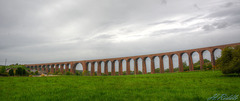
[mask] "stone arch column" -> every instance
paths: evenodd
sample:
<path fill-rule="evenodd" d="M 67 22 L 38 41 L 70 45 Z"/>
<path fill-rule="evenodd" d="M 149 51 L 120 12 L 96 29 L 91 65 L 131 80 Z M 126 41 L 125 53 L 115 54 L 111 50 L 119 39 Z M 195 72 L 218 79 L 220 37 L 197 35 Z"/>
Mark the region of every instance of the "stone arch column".
<path fill-rule="evenodd" d="M 203 51 L 198 51 L 200 63 L 200 70 L 203 70 L 204 61 L 203 56 Z"/>
<path fill-rule="evenodd" d="M 160 66 L 160 73 L 164 73 L 164 67 L 163 60 L 163 56 L 159 56 Z"/>
<path fill-rule="evenodd" d="M 54 65 L 51 65 L 51 73 L 54 73 Z"/>
<path fill-rule="evenodd" d="M 111 75 L 115 75 L 115 62 L 117 61 L 113 61 L 112 63 L 111 70 Z"/>
<path fill-rule="evenodd" d="M 40 66 L 41 65 L 37 66 L 37 71 L 40 71 Z"/>
<path fill-rule="evenodd" d="M 134 72 L 134 74 L 138 74 L 138 59 L 133 60 L 135 61 Z"/>
<path fill-rule="evenodd" d="M 101 61 L 99 61 L 98 64 L 97 75 L 100 76 L 101 76 Z"/>
<path fill-rule="evenodd" d="M 71 65 L 70 70 L 71 73 L 75 74 L 75 69 L 76 65 L 72 62 L 69 64 Z"/>
<path fill-rule="evenodd" d="M 64 72 L 64 69 L 63 68 L 64 64 L 60 64 L 60 71 L 63 75 Z"/>
<path fill-rule="evenodd" d="M 179 72 L 183 72 L 183 68 L 182 57 L 182 53 L 178 53 L 177 56 L 178 54 L 178 60 L 179 64 L 178 62 L 179 66 Z"/>
<path fill-rule="evenodd" d="M 172 55 L 168 55 L 169 59 L 169 72 L 171 73 L 175 72 L 173 70 L 173 66 Z"/>
<path fill-rule="evenodd" d="M 91 62 L 91 76 L 94 76 L 94 63 L 96 62 Z"/>
<path fill-rule="evenodd" d="M 130 60 L 132 59 L 127 59 L 126 64 L 127 64 L 126 69 L 126 75 L 130 75 Z"/>
<path fill-rule="evenodd" d="M 146 67 L 146 58 L 143 58 L 142 61 L 142 72 L 143 74 L 147 74 Z"/>
<path fill-rule="evenodd" d="M 154 61 L 154 57 L 150 58 L 151 60 L 151 74 L 154 74 L 155 72 L 155 66 Z"/>
<path fill-rule="evenodd" d="M 105 75 L 108 75 L 108 61 L 105 61 L 104 68 L 105 66 L 104 71 Z"/>
<path fill-rule="evenodd" d="M 123 60 L 119 60 L 119 75 L 123 75 L 122 68 L 122 64 Z"/>
<path fill-rule="evenodd" d="M 87 63 L 85 62 L 79 62 L 82 64 L 83 72 L 87 71 Z"/>
<path fill-rule="evenodd" d="M 49 65 L 46 65 L 46 73 L 50 72 L 49 71 Z"/>
<path fill-rule="evenodd" d="M 194 52 L 189 52 L 188 54 L 187 52 L 189 59 L 189 71 L 193 71 L 194 69 L 193 65 L 192 54 Z"/>
<path fill-rule="evenodd" d="M 65 64 L 65 72 L 68 72 L 69 70 L 69 64 Z"/>
<path fill-rule="evenodd" d="M 215 63 L 214 50 L 212 49 L 209 50 L 211 57 L 211 59 L 212 67 L 215 68 Z"/>
<path fill-rule="evenodd" d="M 59 72 L 59 64 L 56 64 L 56 66 L 55 71 L 58 72 Z"/>
<path fill-rule="evenodd" d="M 41 67 L 41 71 L 45 72 L 44 71 L 44 65 L 41 65 L 42 69 Z"/>

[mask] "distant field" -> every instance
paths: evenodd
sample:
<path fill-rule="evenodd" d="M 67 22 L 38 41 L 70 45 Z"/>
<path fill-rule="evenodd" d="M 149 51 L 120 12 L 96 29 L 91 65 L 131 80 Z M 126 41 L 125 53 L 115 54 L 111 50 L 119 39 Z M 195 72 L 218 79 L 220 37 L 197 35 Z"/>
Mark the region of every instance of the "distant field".
<path fill-rule="evenodd" d="M 106 100 L 110 101 L 121 100 L 146 100 L 179 101 L 196 101 L 200 100 L 205 101 L 216 94 L 240 95 L 240 77 L 229 77 L 223 76 L 220 71 L 203 71 L 199 72 L 192 72 L 176 73 L 154 74 L 139 75 L 135 76 L 134 75 L 122 76 L 96 76 L 92 77 L 88 76 L 87 77 L 81 76 L 69 76 L 47 77 L 0 77 L 0 101 L 15 101 L 19 100 L 24 101 L 67 101 L 71 100 L 74 101 L 97 100 Z"/>

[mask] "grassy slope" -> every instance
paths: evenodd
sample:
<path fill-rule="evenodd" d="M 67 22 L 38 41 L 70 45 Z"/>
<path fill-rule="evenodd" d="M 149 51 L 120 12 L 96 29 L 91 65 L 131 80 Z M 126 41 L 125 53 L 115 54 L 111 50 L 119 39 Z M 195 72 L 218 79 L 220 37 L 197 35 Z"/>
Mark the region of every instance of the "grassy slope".
<path fill-rule="evenodd" d="M 47 77 L 0 77 L 0 97 L 1 101 L 7 101 L 20 100 L 25 101 L 29 100 L 33 101 L 36 100 L 40 100 L 44 101 L 47 100 L 56 101 L 63 100 L 61 101 L 72 100 L 76 101 L 89 100 L 107 100 L 111 101 L 116 100 L 159 100 L 172 101 L 183 100 L 188 101 L 192 100 L 196 101 L 198 100 L 202 100 L 206 101 L 208 97 L 211 97 L 215 94 L 229 94 L 227 95 L 235 94 L 233 95 L 240 94 L 240 77 L 223 77 L 220 71 L 204 71 L 200 72 L 196 72 L 174 73 L 156 74 L 138 75 L 135 77 L 134 75 L 124 76 L 100 76 L 91 77 L 69 76 Z"/>

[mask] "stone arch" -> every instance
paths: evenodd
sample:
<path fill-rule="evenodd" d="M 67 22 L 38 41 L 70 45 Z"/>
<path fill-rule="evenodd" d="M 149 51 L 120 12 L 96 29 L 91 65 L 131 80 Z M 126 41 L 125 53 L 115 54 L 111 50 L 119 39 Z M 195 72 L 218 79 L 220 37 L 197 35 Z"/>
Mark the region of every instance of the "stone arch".
<path fill-rule="evenodd" d="M 118 60 L 114 60 L 114 67 L 115 65 L 114 69 L 115 71 L 115 75 L 119 75 L 119 61 Z"/>
<path fill-rule="evenodd" d="M 170 72 L 169 63 L 169 56 L 168 55 L 164 55 L 162 56 L 163 60 L 164 72 Z"/>
<path fill-rule="evenodd" d="M 136 68 L 135 64 L 135 60 L 131 58 L 129 59 L 130 65 L 130 69 L 129 67 L 130 73 L 130 74 L 134 74 L 135 66 Z"/>
<path fill-rule="evenodd" d="M 201 66 L 200 61 L 200 55 L 197 51 L 193 51 L 193 53 L 192 51 L 190 55 L 192 58 L 192 62 L 193 70 L 200 70 L 201 68 L 200 64 Z"/>
<path fill-rule="evenodd" d="M 202 53 L 204 64 L 203 65 L 203 69 L 211 69 L 212 67 L 212 62 L 211 64 L 212 59 L 211 58 L 211 54 L 209 50 L 204 50 L 200 53 Z"/>
<path fill-rule="evenodd" d="M 104 73 L 105 66 L 105 62 L 104 61 L 100 61 L 101 67 L 101 73 Z"/>
<path fill-rule="evenodd" d="M 138 66 L 137 70 L 137 74 L 143 74 L 143 68 L 142 64 L 143 64 L 142 58 L 139 57 L 138 59 L 137 57 L 135 61 L 137 62 L 137 68 Z M 139 71 L 140 71 L 140 72 L 139 73 Z"/>
<path fill-rule="evenodd" d="M 213 50 L 214 58 L 217 59 L 221 57 L 221 55 L 222 49 L 218 48 L 216 48 Z"/>
<path fill-rule="evenodd" d="M 92 62 L 86 62 L 86 69 L 88 72 L 89 73 L 90 73 L 92 64 L 90 63 Z"/>
<path fill-rule="evenodd" d="M 183 67 L 183 71 L 189 71 L 189 54 L 185 52 L 183 53 L 181 53 L 182 61 Z"/>
<path fill-rule="evenodd" d="M 78 63 L 80 62 L 76 63 L 74 67 L 75 67 L 76 72 L 74 73 L 78 72 L 82 74 L 83 70 L 83 66 L 82 63 Z"/>
<path fill-rule="evenodd" d="M 152 62 L 154 62 L 153 64 L 154 66 L 154 70 L 155 68 L 154 73 L 160 73 L 160 60 L 159 56 L 155 56 L 152 58 Z"/>
<path fill-rule="evenodd" d="M 203 59 L 207 59 L 207 60 L 211 61 L 211 55 L 209 50 L 204 50 L 201 52 L 203 56 Z"/>
<path fill-rule="evenodd" d="M 126 70 L 127 66 L 127 61 L 124 59 L 121 60 L 122 65 L 122 69 L 123 75 L 126 75 L 127 73 L 127 68 Z"/>
<path fill-rule="evenodd" d="M 149 57 L 144 57 L 143 61 L 145 62 L 146 70 L 147 73 L 151 73 L 151 58 Z"/>
<path fill-rule="evenodd" d="M 64 71 L 64 64 L 60 64 L 60 71 L 63 75 Z"/>
<path fill-rule="evenodd" d="M 94 64 L 94 74 L 97 75 L 98 69 L 98 62 L 97 61 L 93 62 Z"/>
<path fill-rule="evenodd" d="M 109 75 L 111 73 L 112 69 L 112 61 L 108 60 L 107 63 L 107 67 L 108 71 L 107 71 Z"/>
<path fill-rule="evenodd" d="M 172 54 L 171 56 L 172 60 L 173 72 L 175 72 L 179 71 L 179 56 L 176 54 Z"/>

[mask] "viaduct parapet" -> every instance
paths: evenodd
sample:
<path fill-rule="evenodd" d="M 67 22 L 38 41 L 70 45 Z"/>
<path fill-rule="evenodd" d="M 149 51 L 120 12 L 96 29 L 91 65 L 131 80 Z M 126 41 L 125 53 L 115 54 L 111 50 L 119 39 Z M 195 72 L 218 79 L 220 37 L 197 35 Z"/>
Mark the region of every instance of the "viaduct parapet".
<path fill-rule="evenodd" d="M 202 71 L 204 62 L 203 59 L 203 52 L 205 51 L 209 51 L 210 53 L 212 66 L 214 67 L 215 65 L 214 51 L 217 49 L 221 49 L 222 50 L 226 47 L 233 47 L 237 45 L 240 45 L 240 43 L 233 43 L 235 44 L 230 44 L 215 46 L 201 48 L 185 50 L 170 52 L 154 54 L 143 55 L 115 58 L 98 59 L 92 60 L 73 61 L 65 62 L 48 63 L 34 64 L 26 64 L 25 66 L 28 68 L 35 69 L 39 71 L 41 70 L 42 71 L 54 73 L 56 71 L 58 71 L 62 73 L 69 71 L 74 74 L 76 71 L 76 67 L 78 63 L 82 64 L 83 70 L 83 72 L 89 70 L 88 68 L 89 66 L 87 65 L 91 64 L 91 71 L 90 69 L 91 75 L 94 75 L 95 71 L 94 70 L 94 64 L 96 63 L 98 64 L 97 69 L 97 75 L 101 75 L 101 64 L 104 63 L 104 74 L 108 76 L 108 62 L 112 62 L 111 71 L 111 75 L 115 75 L 115 62 L 117 61 L 119 62 L 118 75 L 123 75 L 123 68 L 122 61 L 126 60 L 126 75 L 130 75 L 130 60 L 134 59 L 134 73 L 138 75 L 138 59 L 142 59 L 142 73 L 145 74 L 147 73 L 146 64 L 146 59 L 150 57 L 151 63 L 151 74 L 155 73 L 154 57 L 159 57 L 160 69 L 160 73 L 164 73 L 164 69 L 163 58 L 165 56 L 167 56 L 169 60 L 169 71 L 170 73 L 174 72 L 173 69 L 173 63 L 172 59 L 173 55 L 177 55 L 178 57 L 179 72 L 183 72 L 182 56 L 185 52 L 188 56 L 189 64 L 189 70 L 192 71 L 194 70 L 193 63 L 192 54 L 196 51 L 199 55 L 200 64 L 200 68 Z M 65 69 L 64 71 L 64 67 L 65 65 Z"/>

